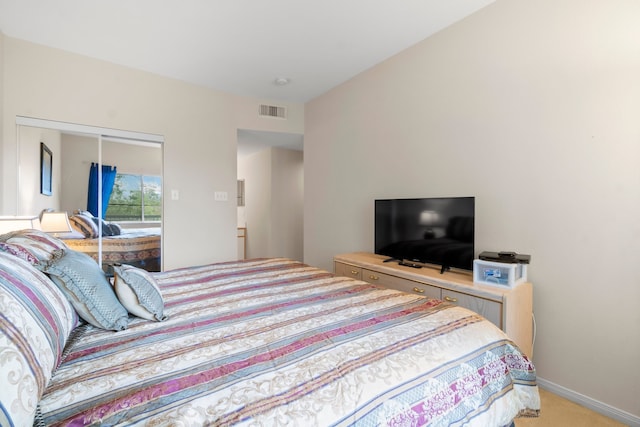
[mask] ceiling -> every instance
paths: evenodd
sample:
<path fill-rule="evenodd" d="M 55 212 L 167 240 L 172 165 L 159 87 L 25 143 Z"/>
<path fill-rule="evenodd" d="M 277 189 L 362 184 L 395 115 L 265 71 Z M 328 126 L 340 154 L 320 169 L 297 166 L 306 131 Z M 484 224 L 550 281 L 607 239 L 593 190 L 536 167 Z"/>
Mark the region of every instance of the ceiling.
<path fill-rule="evenodd" d="M 173 78 L 233 94 L 277 101 L 304 103 L 495 1 L 485 0 L 253 0 L 0 0 L 0 31 L 9 36 Z M 278 145 L 302 149 L 302 136 L 262 134 L 263 141 L 279 140 Z M 239 132 L 239 147 L 245 146 L 245 154 L 256 150 L 259 136 L 251 132 Z M 289 84 L 279 85 L 274 82 L 280 78 L 288 79 Z"/>
<path fill-rule="evenodd" d="M 218 0 L 0 0 L 0 29 L 5 35 L 151 72 L 238 95 L 303 103 L 316 97 L 365 70 L 493 2 L 486 0 Z M 280 77 L 290 79 L 290 83 L 282 87 L 273 82 Z"/>

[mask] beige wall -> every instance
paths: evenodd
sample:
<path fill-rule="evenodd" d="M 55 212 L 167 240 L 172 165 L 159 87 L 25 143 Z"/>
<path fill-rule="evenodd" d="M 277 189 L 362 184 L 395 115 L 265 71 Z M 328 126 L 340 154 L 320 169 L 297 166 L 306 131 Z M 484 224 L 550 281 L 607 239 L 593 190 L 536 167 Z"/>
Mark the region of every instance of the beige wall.
<path fill-rule="evenodd" d="M 62 153 L 61 136 L 59 132 L 47 129 L 20 127 L 19 131 L 21 142 L 19 152 L 20 168 L 18 185 L 19 189 L 17 215 L 38 215 L 44 209 L 50 209 L 59 210 L 62 194 Z M 52 151 L 52 196 L 40 194 L 41 187 L 40 176 L 40 146 L 42 142 Z"/>
<path fill-rule="evenodd" d="M 272 255 L 277 256 L 283 256 L 303 262 L 303 246 L 304 184 L 303 155 L 302 151 L 277 148 L 272 148 L 272 184 L 273 188 L 272 215 L 273 232 L 272 237 Z"/>
<path fill-rule="evenodd" d="M 302 133 L 304 105 L 277 103 L 288 108 L 288 121 L 257 118 L 258 104 L 266 101 L 232 95 L 23 41 L 4 36 L 2 53 L 4 86 L 2 125 L 3 181 L 3 197 L 2 214 L 14 214 L 17 197 L 14 181 L 17 175 L 16 162 L 3 159 L 15 159 L 16 133 L 15 119 L 17 115 L 110 128 L 164 135 L 164 219 L 163 260 L 165 269 L 236 258 L 236 184 L 237 128 Z M 229 202 L 214 202 L 214 191 L 226 191 L 229 195 Z M 170 200 L 171 190 L 179 190 L 180 200 Z M 205 216 L 216 220 L 200 220 Z"/>
<path fill-rule="evenodd" d="M 269 148 L 245 157 L 238 158 L 238 179 L 245 179 L 245 206 L 243 214 L 247 228 L 247 258 L 264 257 L 286 257 L 301 261 L 303 260 L 303 155 L 301 151 L 278 148 Z"/>
<path fill-rule="evenodd" d="M 253 258 L 265 256 L 269 253 L 269 243 L 271 239 L 271 201 L 272 197 L 271 174 L 271 150 L 267 149 L 238 159 L 238 179 L 245 179 L 245 206 L 243 210 L 247 229 L 245 258 Z"/>
<path fill-rule="evenodd" d="M 99 154 L 99 144 L 98 137 L 90 137 L 71 135 L 62 135 L 63 156 L 62 181 L 62 192 L 59 210 L 66 211 L 70 216 L 77 209 L 87 210 L 88 186 L 88 179 L 92 162 L 97 162 Z M 103 164 L 111 165 L 107 159 L 102 159 Z"/>
<path fill-rule="evenodd" d="M 373 199 L 393 197 L 476 196 L 476 250 L 512 250 L 533 255 L 529 276 L 534 285 L 534 307 L 537 325 L 534 359 L 540 378 L 621 411 L 640 417 L 640 309 L 640 270 L 636 267 L 640 246 L 640 35 L 640 2 L 629 0 L 602 1 L 598 0 L 499 0 L 483 10 L 360 75 L 306 105 L 305 138 L 305 209 L 304 240 L 305 262 L 331 269 L 331 258 L 335 253 L 373 250 Z"/>

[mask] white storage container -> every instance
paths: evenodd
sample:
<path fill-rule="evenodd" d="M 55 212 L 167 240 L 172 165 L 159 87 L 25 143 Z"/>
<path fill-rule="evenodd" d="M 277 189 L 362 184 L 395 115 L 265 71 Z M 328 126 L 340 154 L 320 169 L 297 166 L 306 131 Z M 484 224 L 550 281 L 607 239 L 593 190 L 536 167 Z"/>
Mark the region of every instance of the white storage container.
<path fill-rule="evenodd" d="M 517 284 L 526 281 L 527 275 L 527 265 L 516 263 L 502 263 L 476 259 L 473 263 L 473 273 L 474 283 L 496 286 L 506 288 L 511 288 Z"/>

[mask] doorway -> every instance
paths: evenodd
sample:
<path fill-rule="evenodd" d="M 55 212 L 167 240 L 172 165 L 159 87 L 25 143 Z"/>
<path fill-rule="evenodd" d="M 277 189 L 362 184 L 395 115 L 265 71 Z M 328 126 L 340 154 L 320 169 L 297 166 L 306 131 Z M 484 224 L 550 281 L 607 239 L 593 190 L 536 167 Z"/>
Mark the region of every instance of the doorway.
<path fill-rule="evenodd" d="M 283 257 L 303 261 L 303 179 L 304 175 L 303 160 L 303 135 L 298 134 L 245 130 L 239 129 L 238 134 L 238 180 L 244 180 L 244 206 L 238 206 L 238 227 L 245 229 L 246 258 Z"/>

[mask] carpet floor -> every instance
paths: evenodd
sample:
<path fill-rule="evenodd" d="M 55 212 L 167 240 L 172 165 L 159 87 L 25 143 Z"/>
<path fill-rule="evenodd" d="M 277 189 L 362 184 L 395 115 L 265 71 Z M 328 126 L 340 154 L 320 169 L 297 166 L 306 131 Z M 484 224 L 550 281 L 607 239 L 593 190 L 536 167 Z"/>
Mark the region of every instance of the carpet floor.
<path fill-rule="evenodd" d="M 540 388 L 541 404 L 540 416 L 536 418 L 519 418 L 515 420 L 515 427 L 546 427 L 565 426 L 588 427 L 623 427 L 626 425 L 621 423 L 568 400 Z"/>

